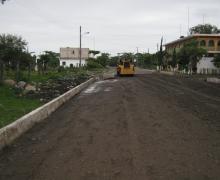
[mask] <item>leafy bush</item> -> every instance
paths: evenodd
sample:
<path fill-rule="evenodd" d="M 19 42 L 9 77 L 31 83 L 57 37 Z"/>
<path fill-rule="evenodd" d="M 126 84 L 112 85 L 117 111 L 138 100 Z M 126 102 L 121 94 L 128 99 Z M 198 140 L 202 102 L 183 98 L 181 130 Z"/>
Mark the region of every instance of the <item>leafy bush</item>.
<path fill-rule="evenodd" d="M 104 67 L 100 64 L 94 61 L 88 61 L 87 65 L 87 69 L 97 69 L 102 68 Z"/>
<path fill-rule="evenodd" d="M 104 68 L 106 66 L 109 59 L 109 54 L 107 53 L 102 53 L 101 56 L 97 57 L 97 62 L 103 66 Z"/>
<path fill-rule="evenodd" d="M 119 60 L 118 56 L 114 56 L 116 57 L 111 57 L 108 61 L 107 63 L 109 66 L 116 67 L 118 63 L 118 58 Z"/>
<path fill-rule="evenodd" d="M 218 56 L 215 56 L 213 61 L 215 66 L 219 68 L 220 68 L 220 55 L 216 55 Z"/>
<path fill-rule="evenodd" d="M 64 72 L 65 70 L 66 69 L 62 66 L 58 67 L 57 71 L 60 72 Z"/>

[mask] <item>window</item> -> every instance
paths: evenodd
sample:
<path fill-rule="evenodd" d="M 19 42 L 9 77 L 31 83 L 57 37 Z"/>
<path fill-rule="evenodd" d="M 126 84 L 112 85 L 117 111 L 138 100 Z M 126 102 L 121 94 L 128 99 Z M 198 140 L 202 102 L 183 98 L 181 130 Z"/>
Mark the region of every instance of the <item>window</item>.
<path fill-rule="evenodd" d="M 74 49 L 72 53 L 75 54 Z"/>
<path fill-rule="evenodd" d="M 208 43 L 209 47 L 213 47 L 214 45 L 214 40 L 209 40 L 209 45 Z"/>
<path fill-rule="evenodd" d="M 218 42 L 218 47 L 220 47 L 220 39 Z"/>
<path fill-rule="evenodd" d="M 62 65 L 65 66 L 66 64 L 66 62 L 62 62 Z"/>
<path fill-rule="evenodd" d="M 206 42 L 207 41 L 204 40 L 200 41 L 200 46 L 206 46 Z"/>
<path fill-rule="evenodd" d="M 73 68 L 73 64 L 70 64 L 70 68 Z"/>

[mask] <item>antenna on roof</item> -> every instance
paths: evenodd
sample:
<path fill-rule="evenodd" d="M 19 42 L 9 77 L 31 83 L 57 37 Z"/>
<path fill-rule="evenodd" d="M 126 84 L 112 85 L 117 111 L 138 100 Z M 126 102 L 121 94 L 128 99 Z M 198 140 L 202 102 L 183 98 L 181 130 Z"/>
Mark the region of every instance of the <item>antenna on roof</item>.
<path fill-rule="evenodd" d="M 182 35 L 182 25 L 181 23 L 179 28 L 180 32 L 180 36 L 179 37 L 183 36 Z"/>
<path fill-rule="evenodd" d="M 205 14 L 203 14 L 203 26 L 205 23 Z"/>
<path fill-rule="evenodd" d="M 188 30 L 187 35 L 189 35 L 190 27 L 189 28 L 190 24 L 190 8 L 188 6 Z"/>

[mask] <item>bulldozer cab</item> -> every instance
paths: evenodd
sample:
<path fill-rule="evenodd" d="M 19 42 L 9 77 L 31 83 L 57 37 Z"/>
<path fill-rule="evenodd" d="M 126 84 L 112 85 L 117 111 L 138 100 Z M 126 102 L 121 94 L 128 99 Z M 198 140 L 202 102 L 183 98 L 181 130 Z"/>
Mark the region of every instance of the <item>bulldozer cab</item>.
<path fill-rule="evenodd" d="M 118 66 L 117 67 L 117 75 L 121 76 L 124 75 L 128 75 L 133 76 L 135 71 L 134 65 L 132 61 L 124 59 L 121 59 L 119 62 Z"/>

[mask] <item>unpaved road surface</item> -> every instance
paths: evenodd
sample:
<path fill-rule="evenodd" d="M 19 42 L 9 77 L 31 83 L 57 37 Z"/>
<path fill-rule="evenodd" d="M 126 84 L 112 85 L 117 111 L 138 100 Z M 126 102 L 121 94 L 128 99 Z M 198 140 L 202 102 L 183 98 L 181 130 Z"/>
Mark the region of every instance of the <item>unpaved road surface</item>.
<path fill-rule="evenodd" d="M 98 82 L 91 86 L 79 95 L 68 102 L 60 108 L 44 122 L 37 125 L 11 145 L 3 150 L 0 154 L 0 180 L 104 180 L 220 180 L 220 86 L 190 79 L 142 72 L 134 77 L 126 77 Z"/>

